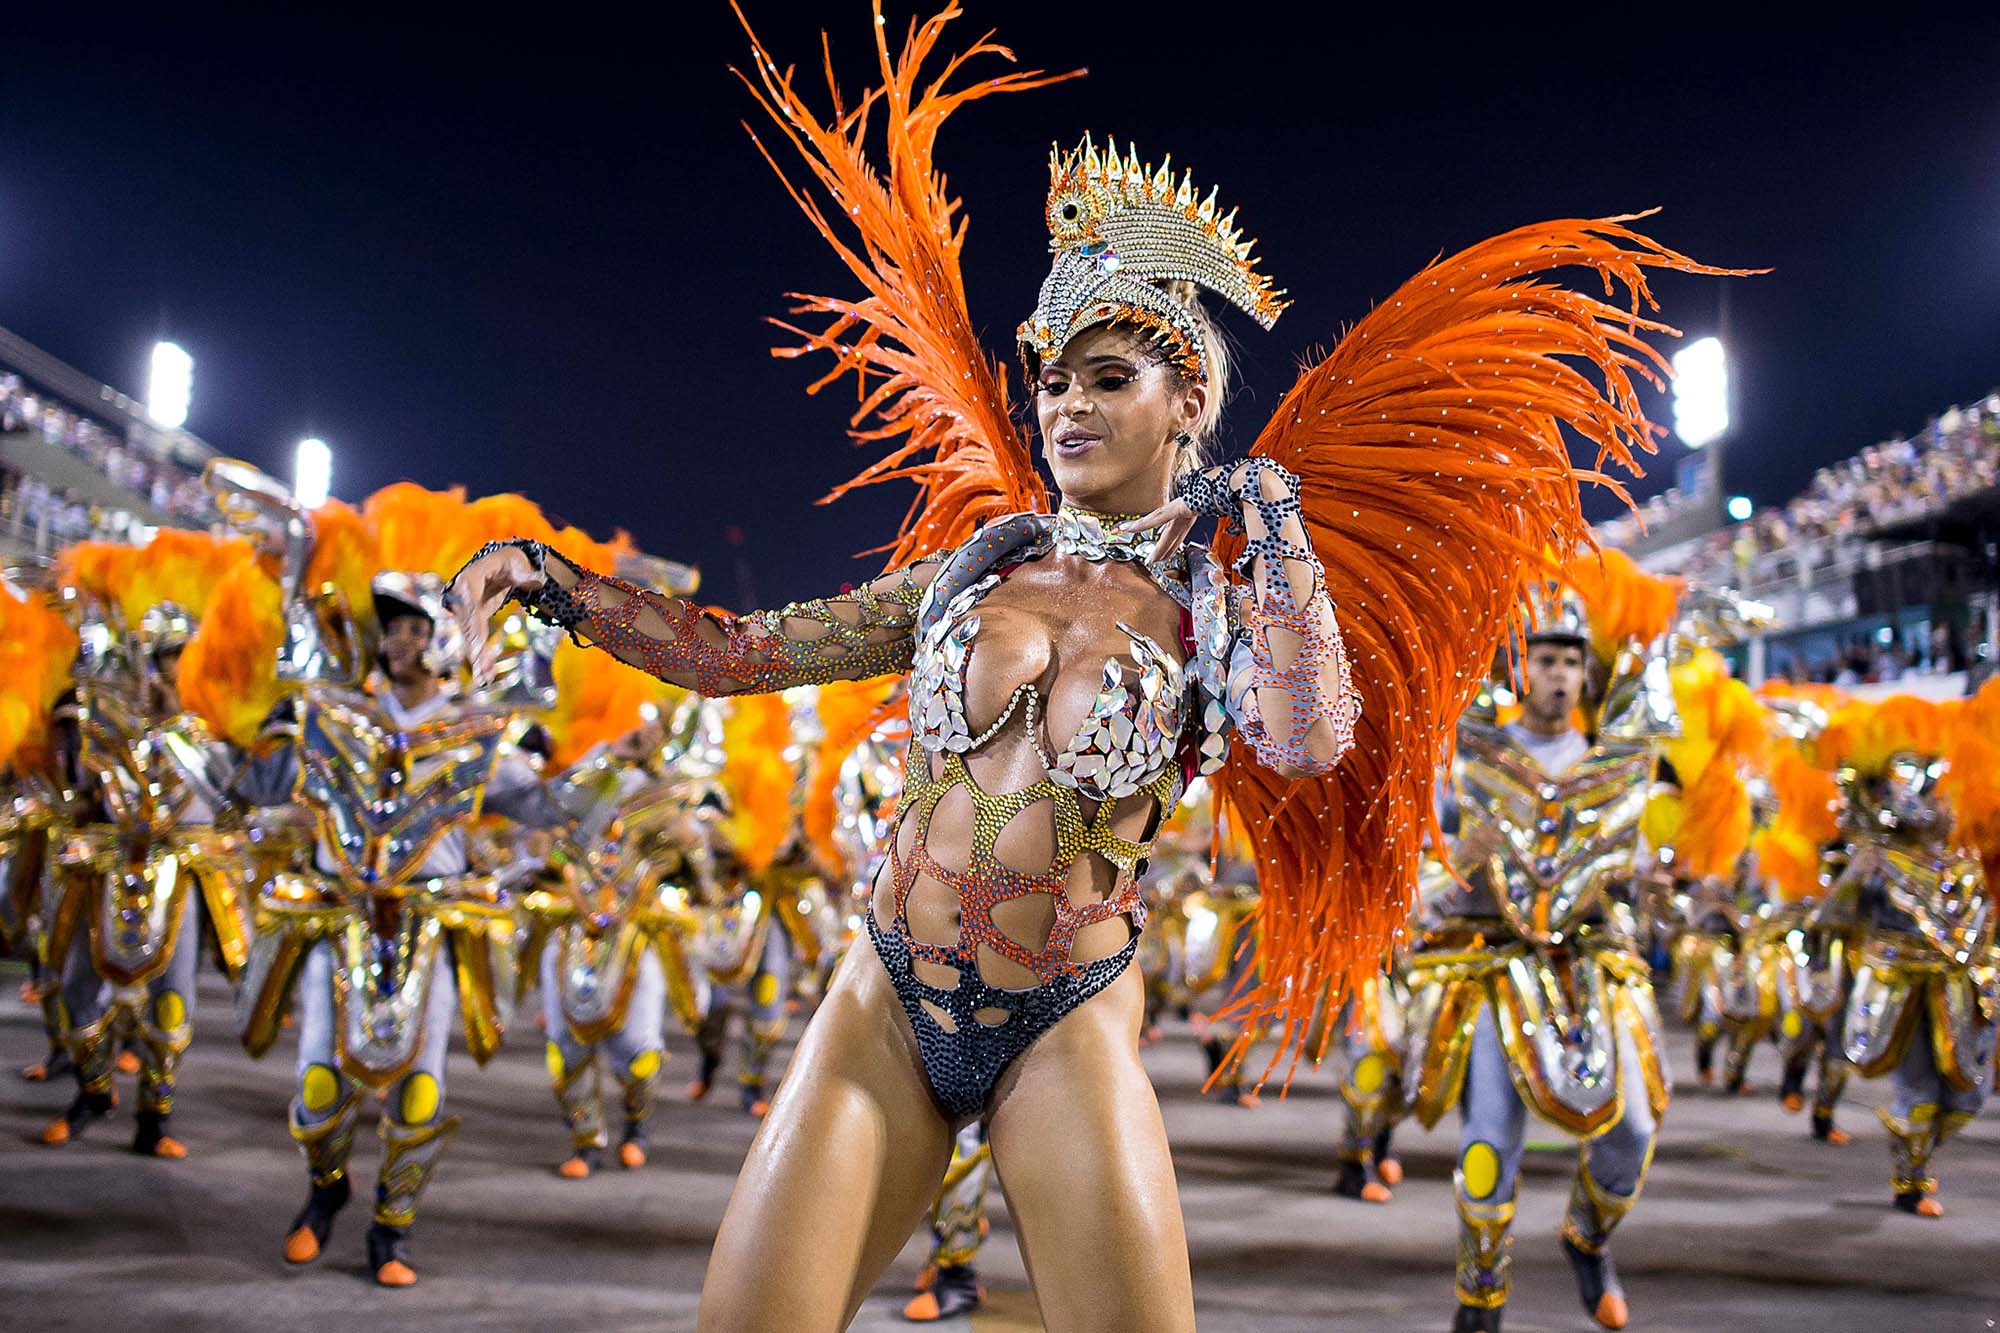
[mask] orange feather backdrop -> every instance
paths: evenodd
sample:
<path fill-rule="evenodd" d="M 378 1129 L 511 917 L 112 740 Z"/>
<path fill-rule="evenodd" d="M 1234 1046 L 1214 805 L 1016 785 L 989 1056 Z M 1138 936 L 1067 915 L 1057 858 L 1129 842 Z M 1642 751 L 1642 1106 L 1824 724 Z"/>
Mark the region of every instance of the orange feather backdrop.
<path fill-rule="evenodd" d="M 791 706 L 780 694 L 740 695 L 729 700 L 730 713 L 724 724 L 725 765 L 721 777 L 732 806 L 725 827 L 739 857 L 755 873 L 768 868 L 785 842 L 793 821 L 792 798 L 795 773 L 784 752 L 792 743 Z"/>

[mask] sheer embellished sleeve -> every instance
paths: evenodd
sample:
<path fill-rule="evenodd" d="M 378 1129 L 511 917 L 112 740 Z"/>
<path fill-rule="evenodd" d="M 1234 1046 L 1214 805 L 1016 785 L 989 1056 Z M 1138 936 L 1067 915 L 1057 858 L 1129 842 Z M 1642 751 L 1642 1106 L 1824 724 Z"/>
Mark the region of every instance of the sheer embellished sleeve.
<path fill-rule="evenodd" d="M 1261 765 L 1288 778 L 1329 773 L 1352 745 L 1361 704 L 1321 567 L 1304 529 L 1295 476 L 1271 460 L 1255 457 L 1226 473 L 1220 468 L 1186 478 L 1179 494 L 1194 510 L 1243 529 L 1246 548 L 1234 567 L 1250 581 L 1237 591 L 1239 633 L 1230 653 L 1227 693 L 1228 716 Z"/>
<path fill-rule="evenodd" d="M 777 609 L 732 616 L 581 568 L 540 543 L 517 543 L 547 578 L 541 587 L 520 596 L 530 615 L 568 631 L 578 642 L 600 648 L 662 680 L 708 697 L 776 691 L 798 685 L 860 679 L 908 671 L 913 655 L 916 612 L 940 562 L 923 560 L 835 596 L 792 603 Z"/>

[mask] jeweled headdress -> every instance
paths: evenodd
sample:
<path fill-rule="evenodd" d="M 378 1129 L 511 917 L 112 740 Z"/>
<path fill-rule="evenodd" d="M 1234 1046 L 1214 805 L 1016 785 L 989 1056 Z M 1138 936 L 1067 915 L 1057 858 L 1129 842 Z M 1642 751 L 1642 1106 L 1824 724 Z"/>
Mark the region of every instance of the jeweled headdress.
<path fill-rule="evenodd" d="M 1213 189 L 1202 199 L 1186 172 L 1176 184 L 1168 158 L 1156 170 L 1143 164 L 1134 149 L 1121 158 L 1112 140 L 1101 154 L 1088 136 L 1070 154 L 1052 151 L 1047 217 L 1056 261 L 1042 286 L 1034 314 L 1019 327 L 1017 337 L 1023 349 L 1043 358 L 1055 356 L 1081 331 L 1102 323 L 1132 324 L 1163 344 L 1174 363 L 1190 378 L 1206 383 L 1209 359 L 1197 322 L 1187 307 L 1154 284 L 1170 280 L 1188 280 L 1224 298 L 1268 330 L 1288 303 L 1249 257 L 1253 244 L 1234 224 L 1234 211 L 1220 216 Z"/>

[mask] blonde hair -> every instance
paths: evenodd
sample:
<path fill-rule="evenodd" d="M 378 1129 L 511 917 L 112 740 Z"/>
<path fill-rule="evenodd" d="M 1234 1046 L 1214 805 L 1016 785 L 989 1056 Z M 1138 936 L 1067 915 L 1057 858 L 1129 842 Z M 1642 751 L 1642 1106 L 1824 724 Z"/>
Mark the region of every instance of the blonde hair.
<path fill-rule="evenodd" d="M 1232 357 L 1223 329 L 1202 305 L 1199 286 L 1192 281 L 1173 279 L 1155 284 L 1187 309 L 1200 333 L 1207 372 L 1207 395 L 1200 417 L 1186 431 L 1191 440 L 1179 450 L 1174 471 L 1175 480 L 1207 465 L 1209 449 L 1219 429 L 1223 407 L 1229 391 Z M 1191 382 L 1175 368 L 1183 383 Z"/>

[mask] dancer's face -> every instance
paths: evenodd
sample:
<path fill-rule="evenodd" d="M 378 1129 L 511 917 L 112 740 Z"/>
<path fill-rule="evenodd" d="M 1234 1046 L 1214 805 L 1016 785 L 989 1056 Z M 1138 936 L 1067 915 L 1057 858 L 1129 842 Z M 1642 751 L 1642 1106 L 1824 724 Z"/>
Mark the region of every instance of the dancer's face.
<path fill-rule="evenodd" d="M 1585 678 L 1583 649 L 1577 645 L 1551 642 L 1531 644 L 1527 651 L 1525 665 L 1527 693 L 1522 705 L 1529 721 L 1540 731 L 1555 731 L 1566 725 L 1571 712 L 1581 699 Z"/>
<path fill-rule="evenodd" d="M 1057 357 L 1041 364 L 1036 383 L 1036 409 L 1044 458 L 1065 501 L 1099 511 L 1147 513 L 1163 502 L 1172 480 L 1180 432 L 1191 429 L 1200 418 L 1207 390 L 1183 381 L 1173 369 L 1160 363 L 1150 344 L 1130 330 L 1100 324 L 1074 337 Z"/>
<path fill-rule="evenodd" d="M 384 673 L 396 684 L 412 684 L 428 674 L 422 659 L 431 637 L 432 625 L 428 619 L 419 615 L 404 614 L 390 619 L 383 627 L 380 653 Z"/>

